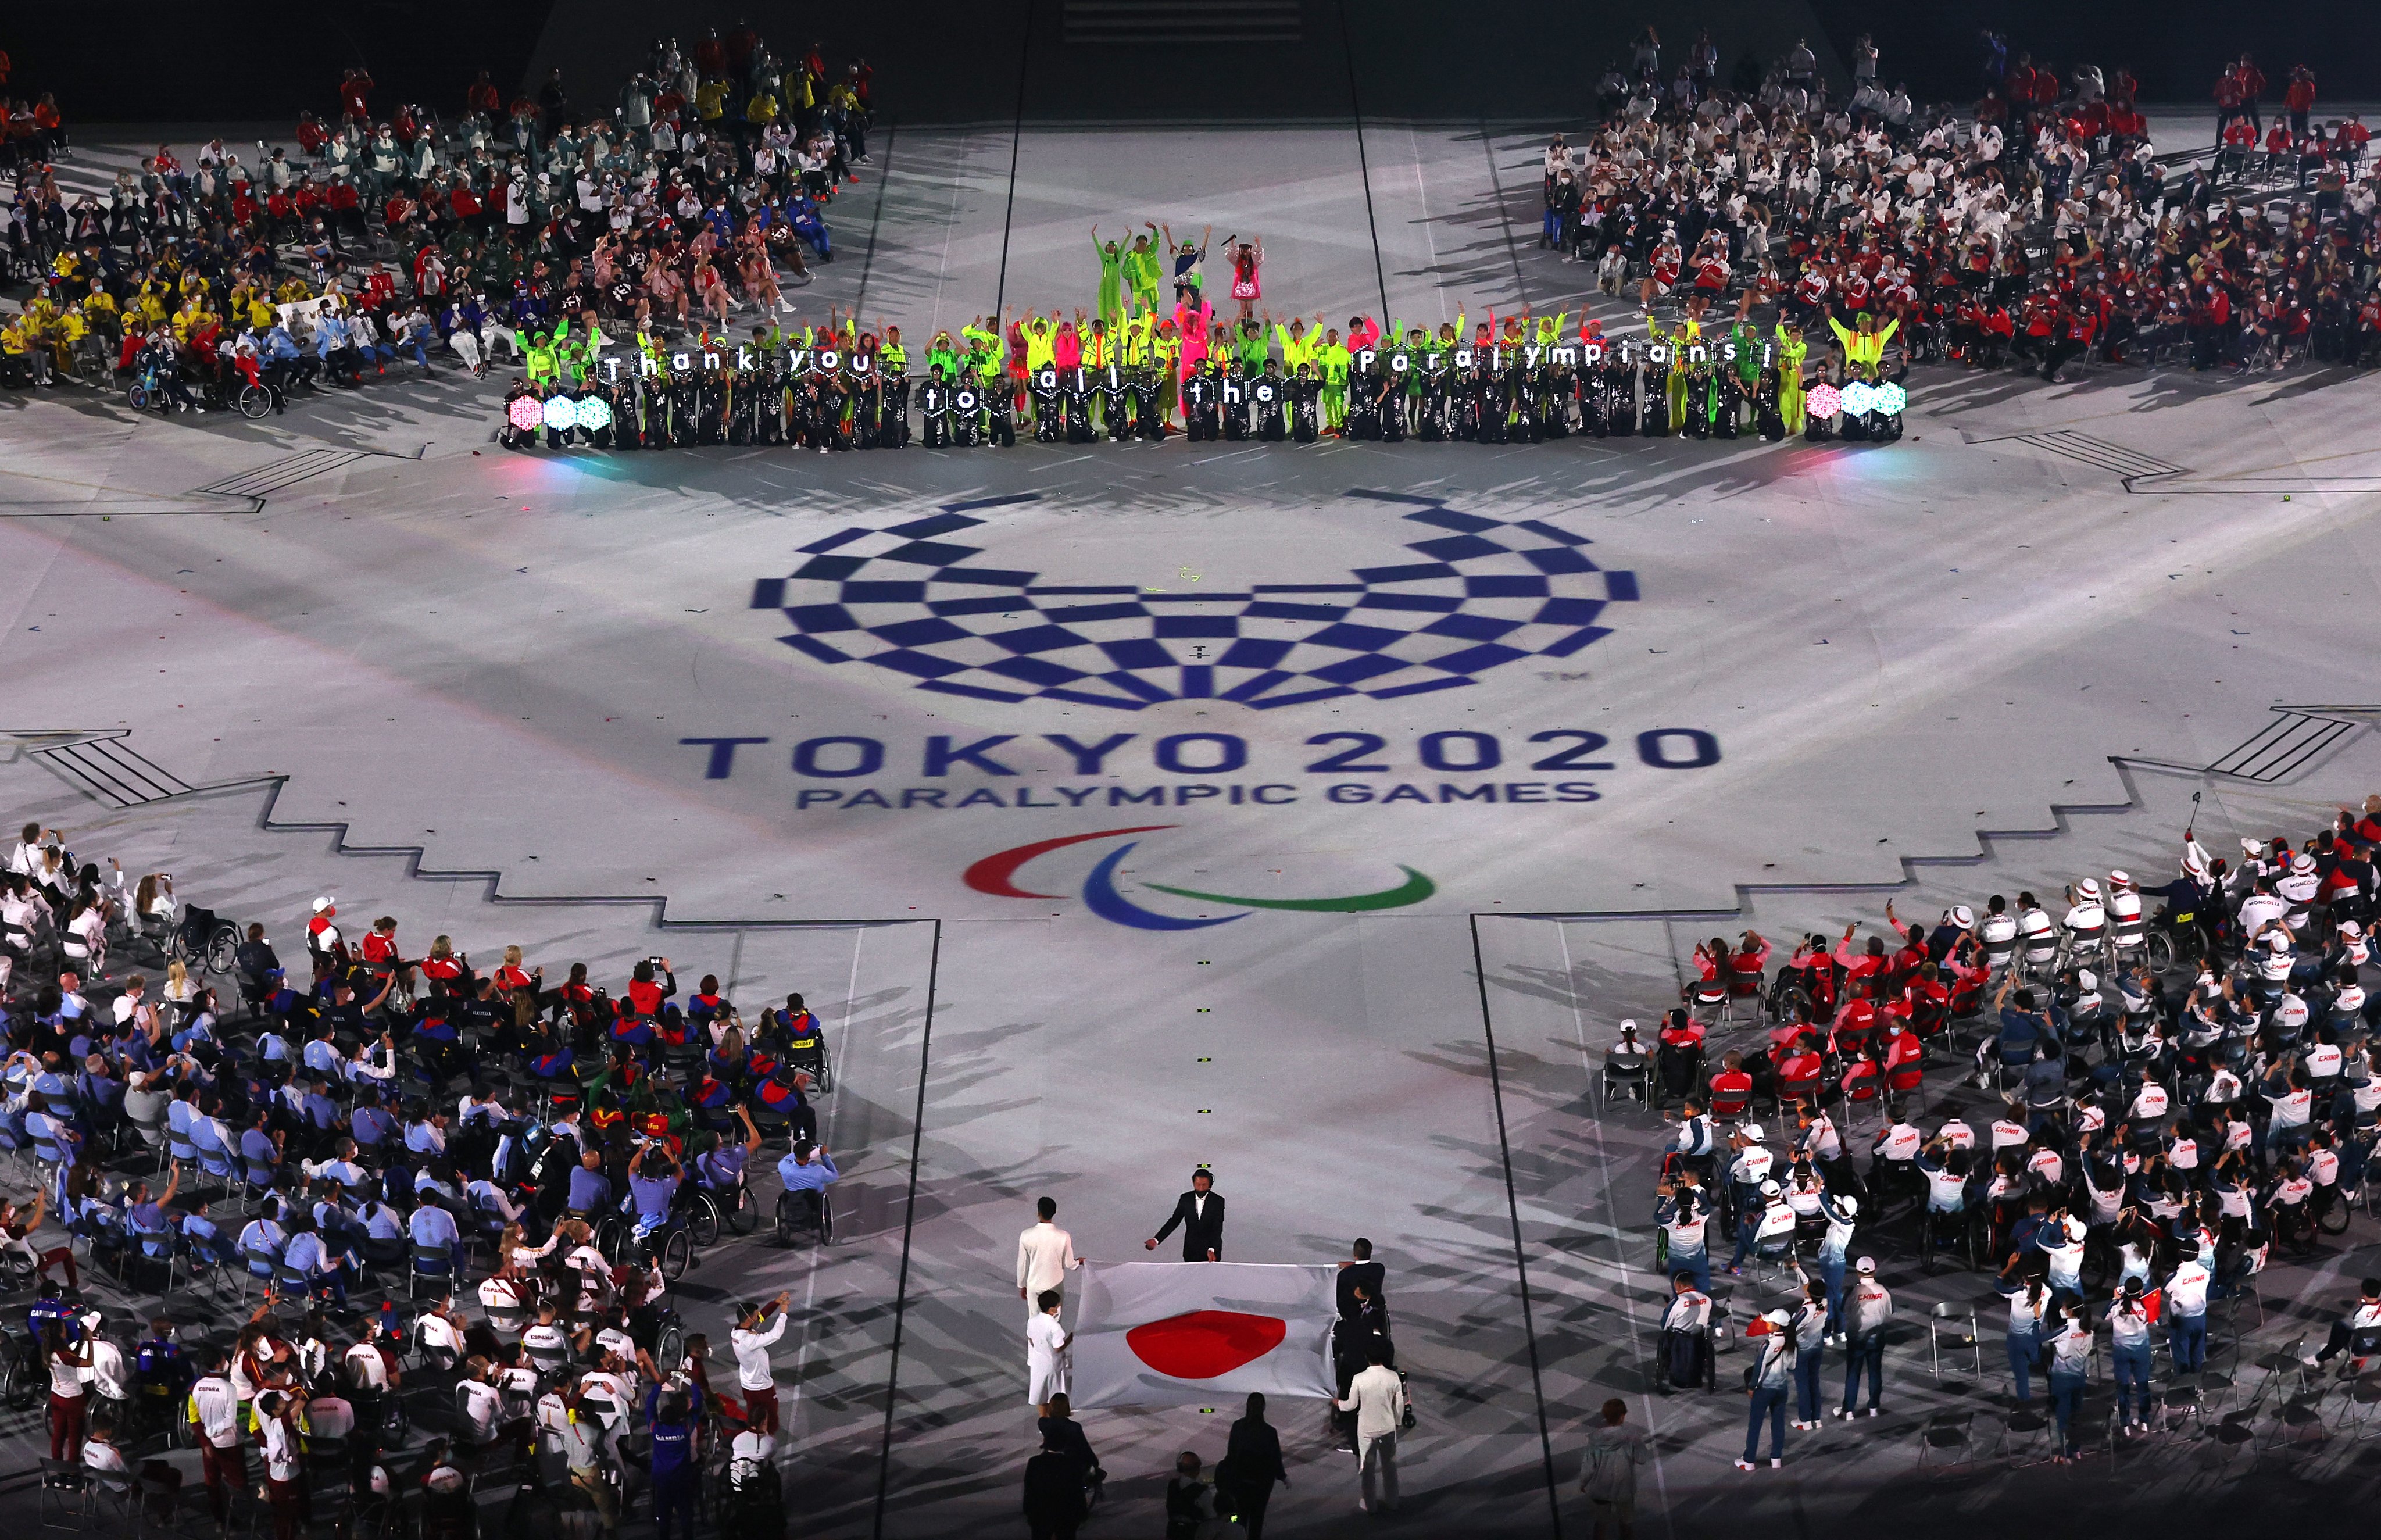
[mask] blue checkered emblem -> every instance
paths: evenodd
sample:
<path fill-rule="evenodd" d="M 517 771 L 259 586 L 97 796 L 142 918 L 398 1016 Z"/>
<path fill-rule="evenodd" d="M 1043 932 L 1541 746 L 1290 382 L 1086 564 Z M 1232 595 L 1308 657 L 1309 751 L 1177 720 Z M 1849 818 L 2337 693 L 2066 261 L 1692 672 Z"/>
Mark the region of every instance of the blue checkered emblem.
<path fill-rule="evenodd" d="M 1388 699 L 1471 685 L 1485 671 L 1529 658 L 1568 659 L 1611 631 L 1602 621 L 1610 605 L 1638 598 L 1633 572 L 1601 568 L 1587 556 L 1588 540 L 1539 519 L 1499 520 L 1411 498 L 1349 494 L 1407 507 L 1410 561 L 1349 570 L 1344 582 L 1255 584 L 1246 593 L 1150 593 L 1131 585 L 1044 585 L 1036 572 L 1000 568 L 965 536 L 985 525 L 967 503 L 887 528 L 849 528 L 800 548 L 806 559 L 791 575 L 756 582 L 753 607 L 781 610 L 793 628 L 782 642 L 824 664 L 867 663 L 912 678 L 919 690 L 1004 703 L 1045 699 L 1129 710 L 1175 699 L 1220 699 L 1264 709 L 1352 696 Z"/>

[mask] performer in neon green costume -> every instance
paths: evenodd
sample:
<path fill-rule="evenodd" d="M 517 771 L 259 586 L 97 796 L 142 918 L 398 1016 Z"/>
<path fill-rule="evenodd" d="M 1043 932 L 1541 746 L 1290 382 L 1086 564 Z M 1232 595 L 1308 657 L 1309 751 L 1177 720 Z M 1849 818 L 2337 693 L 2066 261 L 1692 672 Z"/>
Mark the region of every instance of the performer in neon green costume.
<path fill-rule="evenodd" d="M 1800 435 L 1807 426 L 1802 372 L 1809 346 L 1798 327 L 1780 320 L 1776 328 L 1777 357 L 1779 383 L 1779 409 L 1789 435 Z"/>
<path fill-rule="evenodd" d="M 1124 253 L 1121 262 L 1123 278 L 1136 307 L 1144 312 L 1154 312 L 1157 308 L 1162 269 L 1162 255 L 1151 243 L 1158 232 L 1158 226 L 1147 221 L 1145 232 L 1136 238 L 1133 246 Z"/>
<path fill-rule="evenodd" d="M 1667 382 L 1667 432 L 1676 434 L 1683 430 L 1687 387 L 1685 348 L 1701 338 L 1700 324 L 1691 318 L 1683 319 L 1676 328 L 1666 330 L 1649 311 L 1644 317 L 1650 345 L 1660 345 L 1670 350 L 1669 370 Z"/>
<path fill-rule="evenodd" d="M 1314 346 L 1313 355 L 1323 382 L 1320 394 L 1324 431 L 1337 434 L 1344 427 L 1349 376 L 1352 366 L 1351 355 L 1336 326 L 1327 330 L 1322 341 Z"/>
<path fill-rule="evenodd" d="M 1116 240 L 1100 243 L 1095 224 L 1092 228 L 1092 235 L 1101 271 L 1097 301 L 1097 314 L 1111 325 L 1118 324 L 1124 315 L 1122 263 L 1124 260 L 1122 244 Z"/>

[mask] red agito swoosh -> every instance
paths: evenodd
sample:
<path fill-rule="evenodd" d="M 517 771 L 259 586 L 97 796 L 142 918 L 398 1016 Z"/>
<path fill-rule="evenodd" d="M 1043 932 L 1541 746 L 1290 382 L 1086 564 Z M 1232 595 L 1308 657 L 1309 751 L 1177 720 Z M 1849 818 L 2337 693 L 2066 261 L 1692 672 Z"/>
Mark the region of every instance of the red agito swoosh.
<path fill-rule="evenodd" d="M 1127 1344 L 1142 1362 L 1159 1374 L 1181 1379 L 1208 1379 L 1221 1376 L 1269 1353 L 1286 1338 L 1287 1323 L 1280 1318 L 1235 1312 L 1203 1310 L 1142 1325 L 1126 1332 Z"/>
<path fill-rule="evenodd" d="M 971 889 L 995 896 L 1023 898 L 1061 898 L 1066 896 L 1034 893 L 1016 886 L 1013 878 L 1020 868 L 1038 856 L 1074 844 L 1107 837 L 1168 828 L 1174 825 L 1143 825 L 1056 837 L 1023 845 L 992 854 L 967 867 L 962 880 Z"/>

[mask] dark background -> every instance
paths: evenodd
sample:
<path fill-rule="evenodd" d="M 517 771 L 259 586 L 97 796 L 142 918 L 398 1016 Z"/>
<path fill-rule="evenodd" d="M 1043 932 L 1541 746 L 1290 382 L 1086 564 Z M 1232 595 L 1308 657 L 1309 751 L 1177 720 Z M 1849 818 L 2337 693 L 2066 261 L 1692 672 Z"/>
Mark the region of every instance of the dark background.
<path fill-rule="evenodd" d="M 70 123 L 281 121 L 308 107 L 328 114 L 342 68 L 361 62 L 374 74 L 376 112 L 416 99 L 451 117 L 477 68 L 487 67 L 508 94 L 558 65 L 580 99 L 606 102 L 662 31 L 687 39 L 748 17 L 781 55 L 819 39 L 832 62 L 863 53 L 876 68 L 877 107 L 907 122 L 1072 118 L 1245 119 L 1378 116 L 1575 120 L 1590 105 L 1593 79 L 1648 18 L 1661 28 L 1673 64 L 1700 25 L 1712 28 L 1726 80 L 1746 52 L 1771 58 L 1805 34 L 1837 81 L 1860 31 L 1876 35 L 1887 80 L 1903 79 L 1922 100 L 1972 100 L 1980 87 L 1978 28 L 1991 25 L 2040 61 L 2131 67 L 2151 101 L 2205 101 L 2218 63 L 2249 48 L 2278 89 L 2292 62 L 2315 64 L 2326 101 L 2381 99 L 2381 6 L 2241 6 L 2195 0 L 2087 5 L 2077 0 L 1971 0 L 1950 5 L 1880 6 L 1870 0 L 1728 0 L 1604 7 L 1521 0 L 1302 0 L 1300 43 L 1120 47 L 1068 44 L 1062 0 L 912 0 L 906 4 L 723 6 L 673 0 L 353 0 L 319 10 L 250 0 L 119 0 L 104 6 L 12 5 L 0 13 L 0 44 L 14 59 L 10 95 L 54 91 Z"/>

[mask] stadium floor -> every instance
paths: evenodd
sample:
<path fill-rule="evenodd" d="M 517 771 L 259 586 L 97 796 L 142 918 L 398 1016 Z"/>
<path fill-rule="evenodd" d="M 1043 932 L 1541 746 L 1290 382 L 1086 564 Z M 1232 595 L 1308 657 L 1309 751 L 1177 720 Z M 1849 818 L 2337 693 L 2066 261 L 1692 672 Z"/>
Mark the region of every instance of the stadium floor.
<path fill-rule="evenodd" d="M 751 1000 L 801 988 L 836 1035 L 825 1141 L 846 1163 L 839 1243 L 825 1253 L 751 1241 L 714 1252 L 685 1290 L 691 1325 L 724 1332 L 726 1299 L 792 1288 L 808 1325 L 779 1354 L 806 1534 L 940 1535 L 1013 1518 L 1029 1424 L 1011 1239 L 1046 1192 L 1089 1256 L 1135 1257 L 1195 1160 L 1215 1165 L 1237 1261 L 1330 1262 L 1361 1232 L 1379 1242 L 1419 1412 L 1393 1533 L 1585 1534 L 1574 1484 L 1583 1418 L 1617 1393 L 1659 1435 L 1640 1532 L 1673 1537 L 1884 1516 L 1964 1534 L 2020 1510 L 2195 1526 L 2314 1517 L 2374 1487 L 2361 1443 L 2211 1463 L 2213 1445 L 2185 1436 L 2057 1473 L 1990 1459 L 2005 1389 L 1988 1309 L 1984 1376 L 1931 1374 L 1923 1307 L 1986 1294 L 1975 1274 L 1922 1275 L 1905 1236 L 1875 1243 L 1902 1306 L 1884 1420 L 1794 1438 L 1784 1473 L 1737 1475 L 1738 1399 L 1650 1396 L 1652 1118 L 1594 1103 L 1593 1070 L 1620 1018 L 1659 1015 L 1700 935 L 1829 930 L 2123 867 L 2164 876 L 2197 792 L 2202 838 L 2308 831 L 2375 785 L 2375 385 L 2337 371 L 2242 378 L 2117 370 L 2066 384 L 1921 370 L 1903 441 L 1889 446 L 1577 441 L 1540 446 L 1099 446 L 805 456 L 776 449 L 507 455 L 493 445 L 495 382 L 395 382 L 261 423 L 142 420 L 86 392 L 6 397 L 0 417 L 2 806 L 291 941 L 315 892 L 484 956 L 507 942 L 613 972 L 654 951 Z M 844 253 L 795 299 L 809 321 L 832 299 L 925 335 L 1009 302 L 1091 297 L 1088 225 L 1149 217 L 1264 235 L 1268 290 L 1313 314 L 1562 304 L 1583 275 L 1534 251 L 1534 136 L 1367 126 L 1271 130 L 890 134 L 843 209 Z M 1087 1412 L 1111 1485 L 1098 1531 L 1150 1530 L 1174 1452 L 1220 1456 L 1232 1407 Z M 1307 1405 L 1276 1407 L 1294 1484 L 1273 1505 L 1276 1534 L 1354 1533 L 1353 1472 Z M 2375 1230 L 2363 1219 L 2340 1242 L 2278 1268 L 2240 1365 L 2326 1322 Z M 1148 640 L 1095 685 L 1000 674 L 988 632 L 1075 627 L 1048 651 Z M 922 629 L 918 595 L 850 584 L 992 568 L 1009 607 Z M 136 754 L 192 794 L 98 796 L 56 748 L 117 732 L 85 756 Z M 1491 578 L 1534 575 L 1572 605 L 1519 655 L 1481 640 L 1515 615 Z M 1974 1410 L 1978 1460 L 1941 1483 L 1907 1479 L 1928 1416 Z M 1482 631 L 1422 634 L 1412 608 L 1325 615 L 1358 589 L 1447 599 Z M 2208 770 L 2270 728 L 2310 751 L 2277 779 Z M 1431 896 L 1361 913 L 1264 907 L 1397 886 L 1405 867 Z M 969 867 L 1032 842 L 1108 832 L 1016 868 L 1013 896 Z M 814 629 L 836 604 L 896 634 Z M 906 666 L 995 693 L 929 691 Z"/>

